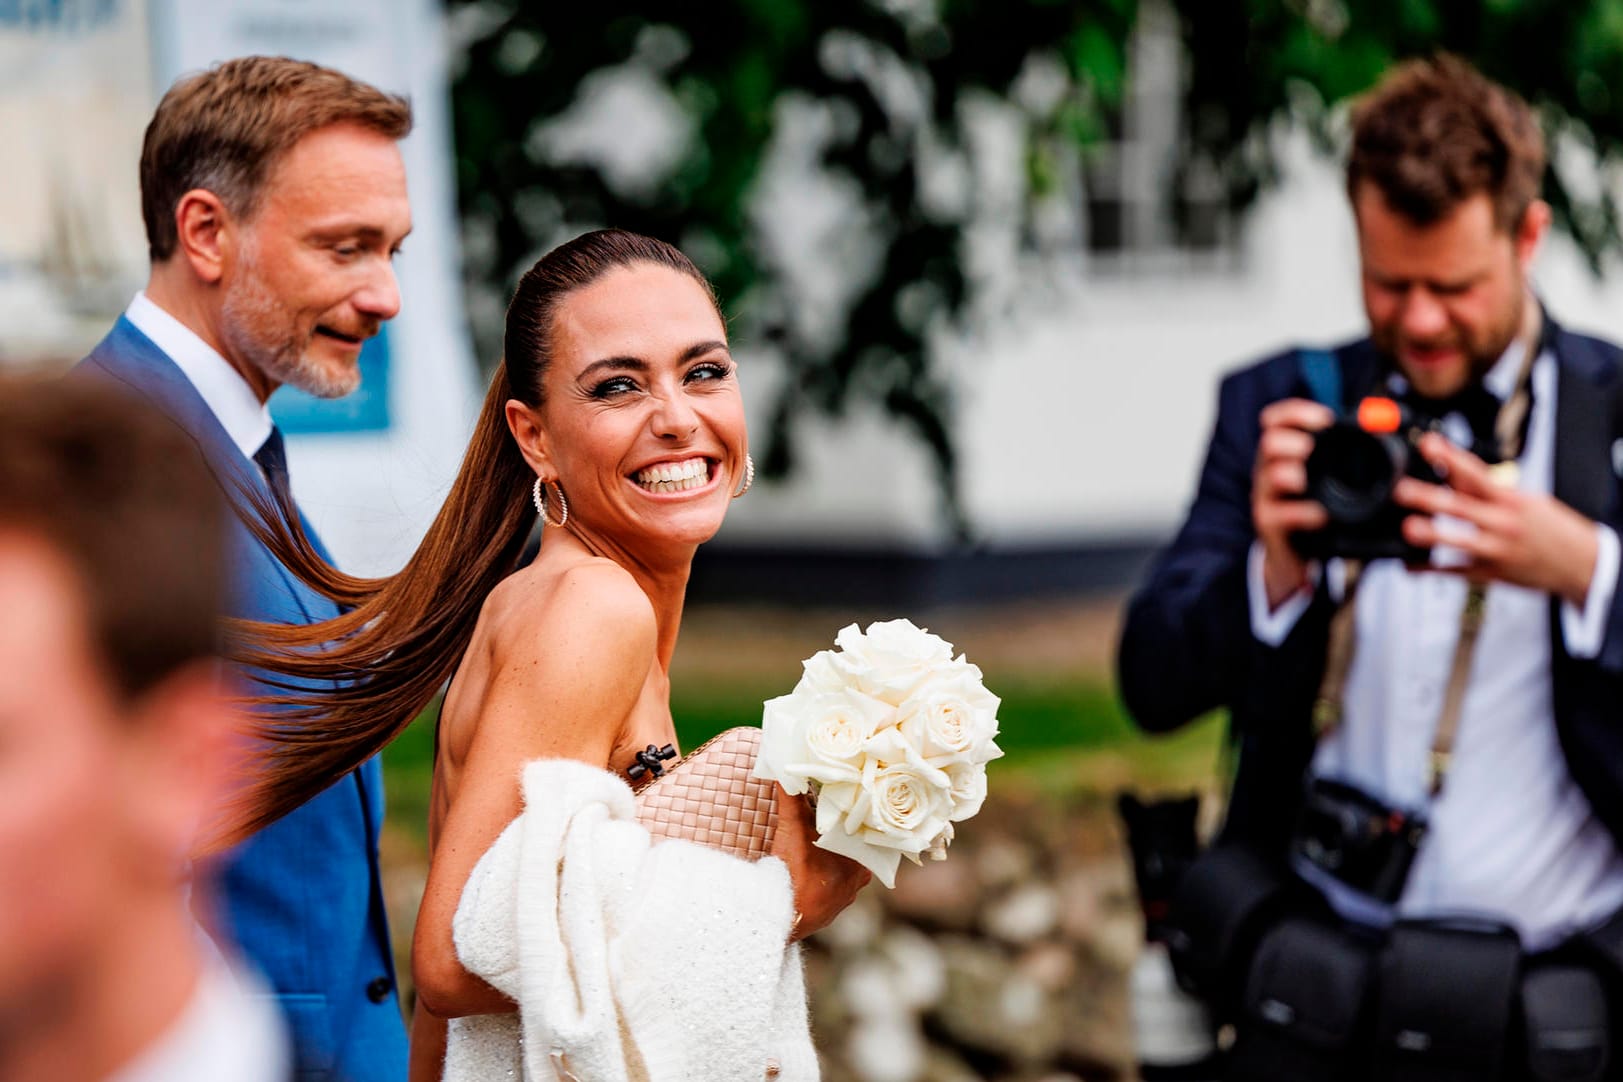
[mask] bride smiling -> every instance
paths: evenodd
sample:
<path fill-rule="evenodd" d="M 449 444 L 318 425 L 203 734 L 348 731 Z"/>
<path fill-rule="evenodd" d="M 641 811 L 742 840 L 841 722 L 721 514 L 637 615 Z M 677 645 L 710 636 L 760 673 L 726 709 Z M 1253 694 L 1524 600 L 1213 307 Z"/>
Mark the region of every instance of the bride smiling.
<path fill-rule="evenodd" d="M 503 357 L 450 497 L 413 557 L 397 576 L 364 580 L 336 573 L 294 532 L 276 544 L 292 570 L 348 609 L 327 625 L 242 627 L 238 654 L 273 686 L 265 772 L 249 790 L 238 830 L 251 830 L 305 801 L 386 745 L 449 679 L 438 728 L 429 827 L 431 864 L 412 948 L 418 999 L 412 1062 L 413 1082 L 501 1069 L 529 1079 L 815 1078 L 795 940 L 831 921 L 869 878 L 856 864 L 815 847 L 810 813 L 782 792 L 773 857 L 754 864 L 678 841 L 653 846 L 631 819 L 626 775 L 642 747 L 675 743 L 668 681 L 692 558 L 752 480 L 743 408 L 723 319 L 709 285 L 685 255 L 658 240 L 611 229 L 583 235 L 546 255 L 522 278 L 508 311 Z M 538 557 L 523 569 L 515 563 L 538 511 L 545 523 Z"/>

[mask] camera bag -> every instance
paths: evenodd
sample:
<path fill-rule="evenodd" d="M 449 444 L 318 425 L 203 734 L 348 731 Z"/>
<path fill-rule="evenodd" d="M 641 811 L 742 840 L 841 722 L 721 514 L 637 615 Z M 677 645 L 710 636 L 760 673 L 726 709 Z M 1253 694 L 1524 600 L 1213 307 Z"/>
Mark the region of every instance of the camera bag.
<path fill-rule="evenodd" d="M 1242 990 L 1253 947 L 1260 930 L 1282 911 L 1294 886 L 1282 868 L 1244 845 L 1216 845 L 1200 855 L 1185 872 L 1171 899 L 1167 920 L 1166 940 L 1179 985 L 1209 1001 L 1221 1016 L 1231 1015 Z"/>
<path fill-rule="evenodd" d="M 1379 962 L 1377 1006 L 1374 1019 L 1373 1076 L 1391 1082 L 1488 1082 L 1505 1076 L 1507 1041 L 1519 989 L 1521 946 L 1514 929 L 1490 922 L 1425 920 L 1396 922 L 1389 931 Z"/>
<path fill-rule="evenodd" d="M 1309 779 L 1290 845 L 1293 859 L 1305 862 L 1384 903 L 1395 904 L 1399 898 L 1426 828 L 1423 815 L 1392 807 L 1351 784 L 1322 776 Z"/>
<path fill-rule="evenodd" d="M 1593 959 L 1602 969 L 1614 987 L 1623 986 L 1623 909 L 1620 909 L 1598 925 L 1575 936 L 1575 945 L 1580 946 L 1586 957 Z"/>
<path fill-rule="evenodd" d="M 1604 988 L 1596 971 L 1585 966 L 1568 964 L 1548 964 L 1531 967 L 1522 981 L 1522 997 L 1528 1077 L 1534 1082 L 1601 1082 L 1611 1059 L 1608 1006 Z"/>
<path fill-rule="evenodd" d="M 1231 1051 L 1227 1077 L 1238 1082 L 1298 1082 L 1305 1079 L 1341 1080 L 1364 1077 L 1368 1004 L 1375 963 L 1375 944 L 1358 930 L 1317 916 L 1297 915 L 1281 920 L 1260 941 L 1247 980 L 1236 1041 Z"/>

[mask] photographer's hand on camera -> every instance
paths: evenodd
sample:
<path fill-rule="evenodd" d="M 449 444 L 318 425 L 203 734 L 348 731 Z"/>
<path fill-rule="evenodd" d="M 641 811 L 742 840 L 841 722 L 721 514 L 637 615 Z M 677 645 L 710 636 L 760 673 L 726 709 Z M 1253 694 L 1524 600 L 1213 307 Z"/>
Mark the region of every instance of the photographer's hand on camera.
<path fill-rule="evenodd" d="M 1302 498 L 1307 486 L 1306 460 L 1314 445 L 1313 433 L 1334 423 L 1334 413 L 1319 403 L 1303 399 L 1288 399 L 1270 404 L 1260 413 L 1261 432 L 1253 474 L 1252 511 L 1254 527 L 1264 553 L 1263 576 L 1270 607 L 1277 607 L 1298 591 L 1310 585 L 1307 561 L 1291 547 L 1290 537 L 1293 533 L 1322 529 L 1329 521 L 1322 504 Z"/>
<path fill-rule="evenodd" d="M 1550 495 L 1528 492 L 1498 482 L 1486 462 L 1435 433 L 1422 438 L 1419 449 L 1446 482 L 1437 486 L 1411 478 L 1401 480 L 1392 493 L 1396 503 L 1420 513 L 1404 520 L 1404 538 L 1418 546 L 1448 545 L 1464 554 L 1465 563 L 1447 568 L 1477 582 L 1498 581 L 1547 592 L 1582 608 L 1589 592 L 1599 549 L 1596 524 Z"/>

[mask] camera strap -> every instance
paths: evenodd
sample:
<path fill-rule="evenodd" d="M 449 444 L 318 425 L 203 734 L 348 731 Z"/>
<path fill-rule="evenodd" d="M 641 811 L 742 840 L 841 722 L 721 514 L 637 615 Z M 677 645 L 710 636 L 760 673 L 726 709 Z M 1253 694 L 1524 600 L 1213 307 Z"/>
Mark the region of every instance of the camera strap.
<path fill-rule="evenodd" d="M 1470 583 L 1460 617 L 1460 626 L 1444 699 L 1428 757 L 1428 788 L 1433 801 L 1440 793 L 1446 779 L 1470 673 L 1471 664 L 1486 606 L 1486 584 Z M 1311 715 L 1318 740 L 1332 732 L 1341 722 L 1346 681 L 1350 671 L 1356 640 L 1356 591 L 1364 569 L 1363 561 L 1343 560 L 1344 584 L 1342 599 L 1330 622 L 1325 669 Z M 1502 463 L 1512 467 L 1522 452 L 1532 400 L 1531 375 L 1542 341 L 1542 311 L 1536 307 L 1522 338 L 1523 356 L 1515 387 L 1496 415 L 1494 429 Z"/>

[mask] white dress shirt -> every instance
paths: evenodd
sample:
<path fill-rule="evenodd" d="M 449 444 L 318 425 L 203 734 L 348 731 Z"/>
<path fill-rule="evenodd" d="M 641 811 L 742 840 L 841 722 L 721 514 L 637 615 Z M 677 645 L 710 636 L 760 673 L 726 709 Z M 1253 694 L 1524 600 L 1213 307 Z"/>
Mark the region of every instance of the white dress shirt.
<path fill-rule="evenodd" d="M 230 970 L 217 956 L 205 963 L 197 987 L 182 1012 L 155 1042 L 105 1082 L 286 1082 L 291 1072 L 287 1040 L 279 1009 L 258 982 Z"/>
<path fill-rule="evenodd" d="M 271 433 L 273 423 L 267 406 L 259 400 L 249 385 L 230 363 L 193 331 L 142 293 L 137 293 L 126 310 L 125 317 L 173 361 L 197 391 L 233 442 L 250 460 Z"/>
<path fill-rule="evenodd" d="M 1453 661 L 1467 585 L 1460 576 L 1443 572 L 1411 572 L 1398 560 L 1381 560 L 1366 566 L 1356 594 L 1356 643 L 1345 687 L 1342 721 L 1317 747 L 1311 769 L 1315 775 L 1349 782 L 1393 807 L 1426 810 L 1429 827 L 1395 910 L 1401 916 L 1480 915 L 1515 925 L 1530 950 L 1547 946 L 1623 907 L 1623 858 L 1567 769 L 1554 724 L 1548 594 L 1501 583 L 1490 584 L 1445 786 L 1434 803 L 1428 795 L 1428 759 Z M 1598 654 L 1618 576 L 1619 542 L 1611 528 L 1597 524 L 1599 552 L 1585 605 L 1562 604 L 1560 616 L 1566 647 L 1577 658 Z M 1547 350 L 1536 361 L 1532 373 L 1534 401 L 1517 484 L 1526 492 L 1552 491 L 1557 365 Z M 1252 633 L 1269 646 L 1281 643 L 1311 601 L 1305 589 L 1270 612 L 1263 580 L 1261 544 L 1255 543 L 1248 564 Z M 1349 919 L 1384 924 L 1392 912 L 1324 874 L 1314 876 L 1334 907 Z M 1523 345 L 1514 343 L 1484 379 L 1489 390 L 1508 398 L 1520 369 Z M 1469 426 L 1457 413 L 1444 419 L 1444 431 L 1458 442 L 1469 442 Z M 1327 567 L 1332 596 L 1340 598 L 1345 574 L 1339 560 Z"/>

